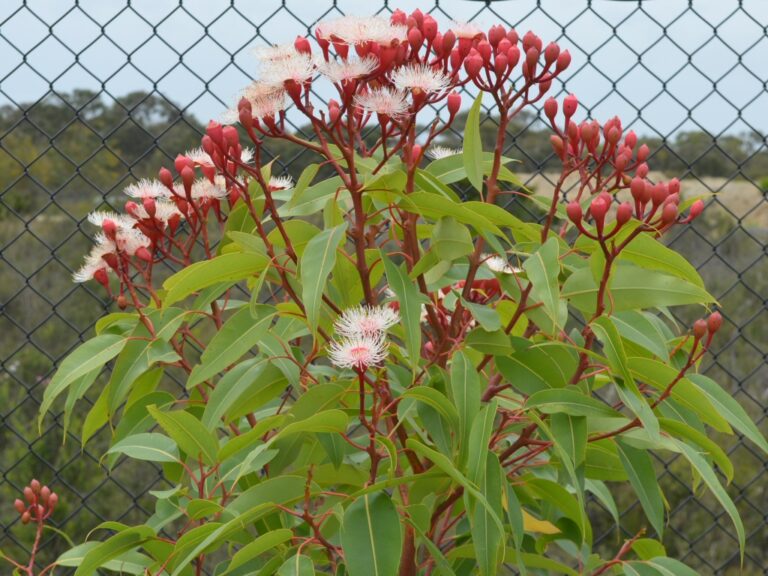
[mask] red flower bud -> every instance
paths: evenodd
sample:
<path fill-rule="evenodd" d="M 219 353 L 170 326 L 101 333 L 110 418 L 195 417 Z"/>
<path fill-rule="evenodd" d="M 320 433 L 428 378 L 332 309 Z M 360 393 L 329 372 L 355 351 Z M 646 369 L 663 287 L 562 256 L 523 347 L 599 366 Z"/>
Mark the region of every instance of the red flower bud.
<path fill-rule="evenodd" d="M 660 205 L 665 201 L 669 194 L 667 186 L 663 183 L 657 183 L 652 187 L 651 194 L 651 198 L 654 205 Z"/>
<path fill-rule="evenodd" d="M 339 103 L 334 99 L 329 99 L 329 118 L 332 124 L 336 124 L 339 119 L 341 112 Z"/>
<path fill-rule="evenodd" d="M 487 41 L 483 40 L 477 44 L 477 51 L 483 59 L 484 64 L 489 64 L 491 60 L 492 53 L 493 53 L 491 45 Z"/>
<path fill-rule="evenodd" d="M 296 51 L 302 54 L 307 54 L 307 55 L 311 54 L 311 45 L 309 41 L 306 37 L 301 36 L 297 36 L 294 42 L 294 47 Z"/>
<path fill-rule="evenodd" d="M 558 110 L 558 104 L 556 98 L 548 98 L 544 104 L 544 108 L 545 114 L 550 120 L 554 122 L 554 119 L 557 114 Z"/>
<path fill-rule="evenodd" d="M 189 165 L 186 157 L 180 154 L 174 159 L 174 164 L 176 172 L 180 174 L 183 169 Z"/>
<path fill-rule="evenodd" d="M 184 167 L 181 172 L 181 176 L 185 191 L 189 191 L 194 181 L 195 173 L 193 169 L 189 167 Z"/>
<path fill-rule="evenodd" d="M 638 150 L 637 157 L 637 161 L 642 163 L 643 162 L 648 158 L 650 150 L 646 144 L 642 144 Z"/>
<path fill-rule="evenodd" d="M 26 500 L 31 504 L 35 501 L 35 496 L 33 491 L 31 487 L 28 486 L 24 488 L 23 493 Z"/>
<path fill-rule="evenodd" d="M 116 236 L 117 230 L 117 226 L 114 221 L 109 219 L 105 219 L 102 223 L 102 229 L 107 238 L 114 240 Z"/>
<path fill-rule="evenodd" d="M 668 182 L 668 187 L 670 194 L 678 194 L 680 191 L 680 181 L 676 178 L 674 178 Z"/>
<path fill-rule="evenodd" d="M 236 128 L 230 125 L 223 128 L 223 135 L 226 142 L 228 146 L 233 147 L 237 146 L 239 143 L 239 135 Z"/>
<path fill-rule="evenodd" d="M 665 205 L 662 211 L 661 220 L 664 225 L 671 224 L 677 218 L 678 214 L 678 207 L 674 203 L 670 203 Z"/>
<path fill-rule="evenodd" d="M 694 323 L 693 328 L 693 334 L 696 340 L 699 340 L 705 336 L 708 330 L 707 321 L 703 319 L 699 319 Z"/>
<path fill-rule="evenodd" d="M 578 100 L 576 96 L 571 94 L 567 96 L 564 100 L 563 105 L 563 109 L 566 119 L 570 119 L 575 113 L 578 105 Z"/>
<path fill-rule="evenodd" d="M 505 54 L 500 54 L 496 56 L 494 64 L 494 70 L 497 77 L 503 76 L 507 69 L 508 64 L 508 60 Z"/>
<path fill-rule="evenodd" d="M 24 502 L 17 498 L 14 502 L 14 507 L 17 511 L 19 514 L 23 514 L 26 511 L 27 507 L 24 503 Z"/>
<path fill-rule="evenodd" d="M 416 25 L 420 27 L 423 24 L 424 16 L 423 12 L 419 9 L 417 8 L 412 12 L 410 16 L 414 21 Z"/>
<path fill-rule="evenodd" d="M 691 221 L 698 217 L 703 211 L 705 206 L 703 200 L 699 199 L 694 202 L 691 206 L 689 216 L 689 221 Z"/>
<path fill-rule="evenodd" d="M 633 211 L 631 204 L 627 202 L 623 202 L 618 208 L 616 214 L 616 220 L 619 225 L 623 225 L 631 219 Z"/>
<path fill-rule="evenodd" d="M 100 283 L 100 284 L 106 288 L 109 286 L 109 281 L 107 273 L 105 269 L 101 268 L 96 270 L 93 275 L 93 279 Z"/>
<path fill-rule="evenodd" d="M 707 320 L 707 327 L 709 332 L 713 334 L 719 330 L 722 324 L 723 319 L 721 314 L 716 311 L 711 314 Z"/>
<path fill-rule="evenodd" d="M 488 39 L 491 45 L 495 47 L 503 40 L 506 38 L 506 31 L 502 25 L 495 25 L 490 28 L 488 35 Z"/>
<path fill-rule="evenodd" d="M 637 136 L 634 131 L 629 131 L 626 136 L 625 139 L 625 145 L 631 149 L 634 149 L 637 143 Z"/>
<path fill-rule="evenodd" d="M 606 141 L 612 144 L 616 144 L 620 138 L 621 133 L 615 126 L 611 126 L 606 135 Z"/>
<path fill-rule="evenodd" d="M 597 225 L 598 229 L 601 229 L 604 222 L 605 216 L 607 213 L 609 206 L 603 197 L 599 197 L 591 201 L 590 208 L 590 212 L 595 221 Z"/>
<path fill-rule="evenodd" d="M 52 492 L 49 498 L 48 503 L 50 509 L 52 509 L 57 505 L 59 498 L 57 493 L 53 492 Z"/>
<path fill-rule="evenodd" d="M 545 60 L 546 64 L 549 65 L 555 61 L 558 57 L 560 53 L 560 48 L 556 43 L 552 42 L 547 45 L 547 46 L 544 52 Z"/>
<path fill-rule="evenodd" d="M 567 204 L 566 211 L 569 218 L 573 223 L 578 224 L 580 223 L 583 217 L 582 209 L 580 203 L 577 201 L 572 201 Z"/>
<path fill-rule="evenodd" d="M 411 155 L 412 153 L 412 161 L 414 165 L 416 165 L 420 162 L 422 154 L 422 146 L 415 144 L 412 148 Z"/>
<path fill-rule="evenodd" d="M 532 47 L 526 51 L 526 63 L 531 71 L 533 70 L 538 61 L 540 53 L 537 49 Z"/>
<path fill-rule="evenodd" d="M 145 210 L 151 219 L 154 217 L 156 212 L 156 203 L 154 199 L 150 197 L 143 199 L 142 203 Z"/>
<path fill-rule="evenodd" d="M 206 133 L 213 141 L 218 147 L 223 148 L 224 146 L 223 129 L 222 125 L 214 121 L 210 121 L 206 129 Z M 176 172 L 179 172 L 178 167 Z"/>
<path fill-rule="evenodd" d="M 470 79 L 475 79 L 478 75 L 483 66 L 483 59 L 481 55 L 477 52 L 473 50 L 467 57 L 464 62 L 465 69 Z"/>
<path fill-rule="evenodd" d="M 640 177 L 636 177 L 632 179 L 630 186 L 630 190 L 632 195 L 635 200 L 641 203 L 644 203 L 644 196 L 646 184 L 644 180 Z"/>
<path fill-rule="evenodd" d="M 647 164 L 643 162 L 643 163 L 639 164 L 635 172 L 636 176 L 641 178 L 645 178 L 648 174 L 649 169 Z"/>
<path fill-rule="evenodd" d="M 408 41 L 413 51 L 416 52 L 420 49 L 423 43 L 424 39 L 423 35 L 419 29 L 414 27 L 409 30 L 407 35 Z"/>
<path fill-rule="evenodd" d="M 152 262 L 153 258 L 151 252 L 147 248 L 142 246 L 137 249 L 135 253 L 136 257 L 147 262 Z"/>
<path fill-rule="evenodd" d="M 506 51 L 508 62 L 508 67 L 513 68 L 517 65 L 520 59 L 520 49 L 516 46 L 512 46 Z"/>
<path fill-rule="evenodd" d="M 167 168 L 163 167 L 159 170 L 158 177 L 161 183 L 167 188 L 172 189 L 173 187 L 173 177 L 171 172 Z"/>
<path fill-rule="evenodd" d="M 448 95 L 447 100 L 447 106 L 449 114 L 452 119 L 458 112 L 461 106 L 461 95 L 457 92 L 453 91 Z"/>
<path fill-rule="evenodd" d="M 564 152 L 565 150 L 563 141 L 561 137 L 557 135 L 550 135 L 550 141 L 553 149 L 558 156 L 562 158 L 564 157 Z"/>
<path fill-rule="evenodd" d="M 518 35 L 515 29 L 511 29 L 507 32 L 506 37 L 509 42 L 514 45 L 518 43 L 519 39 Z"/>
<path fill-rule="evenodd" d="M 31 521 L 31 515 L 29 511 L 27 511 L 22 514 L 21 519 L 22 524 L 26 525 L 27 524 Z"/>
<path fill-rule="evenodd" d="M 41 501 L 45 504 L 47 504 L 49 500 L 51 493 L 50 487 L 44 486 L 41 489 L 40 493 Z"/>
<path fill-rule="evenodd" d="M 400 9 L 397 9 L 391 14 L 390 19 L 391 23 L 395 25 L 405 25 L 407 21 L 407 16 L 405 12 Z"/>
<path fill-rule="evenodd" d="M 451 52 L 456 42 L 456 38 L 455 34 L 452 30 L 448 30 L 442 37 L 442 45 L 443 53 L 447 54 Z"/>
<path fill-rule="evenodd" d="M 437 22 L 433 17 L 429 15 L 425 15 L 423 21 L 422 27 L 424 36 L 428 41 L 432 42 L 436 38 L 438 31 L 438 26 Z"/>
<path fill-rule="evenodd" d="M 556 72 L 558 73 L 568 68 L 571 62 L 571 55 L 567 49 L 559 54 L 556 65 Z"/>
<path fill-rule="evenodd" d="M 532 31 L 528 31 L 523 37 L 523 47 L 526 52 L 531 48 L 536 48 L 539 52 L 542 46 L 542 42 L 539 37 L 535 35 Z"/>

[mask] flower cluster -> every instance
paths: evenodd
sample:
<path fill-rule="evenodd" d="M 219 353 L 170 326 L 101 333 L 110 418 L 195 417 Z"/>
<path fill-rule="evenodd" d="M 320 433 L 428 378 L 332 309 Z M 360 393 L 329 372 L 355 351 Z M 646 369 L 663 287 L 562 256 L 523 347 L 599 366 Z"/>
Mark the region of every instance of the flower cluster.
<path fill-rule="evenodd" d="M 41 523 L 49 518 L 53 513 L 59 498 L 57 494 L 51 491 L 49 487 L 41 484 L 38 480 L 34 479 L 23 489 L 24 500 L 16 499 L 14 503 L 14 507 L 19 514 L 23 524 L 27 524 L 31 521 L 37 523 Z"/>
<path fill-rule="evenodd" d="M 387 356 L 388 346 L 386 339 L 386 331 L 399 321 L 399 313 L 391 307 L 385 306 L 360 306 L 345 310 L 335 323 L 334 327 L 337 335 L 341 337 L 341 341 L 333 341 L 329 344 L 328 353 L 332 363 L 341 368 L 353 368 L 359 371 L 363 371 L 367 368 L 382 363 Z"/>

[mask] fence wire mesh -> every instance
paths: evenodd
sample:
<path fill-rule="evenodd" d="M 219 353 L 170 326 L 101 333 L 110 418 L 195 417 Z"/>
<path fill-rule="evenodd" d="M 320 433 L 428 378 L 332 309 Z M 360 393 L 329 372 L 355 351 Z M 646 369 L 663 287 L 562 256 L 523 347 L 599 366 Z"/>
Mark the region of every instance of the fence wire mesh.
<path fill-rule="evenodd" d="M 155 174 L 157 167 L 195 144 L 206 116 L 220 113 L 254 72 L 249 49 L 312 33 L 318 20 L 342 14 L 421 9 L 441 20 L 471 20 L 487 26 L 500 21 L 523 32 L 530 29 L 572 51 L 574 64 L 553 92 L 576 92 L 588 115 L 603 120 L 616 113 L 652 145 L 652 169 L 682 178 L 684 195 L 711 194 L 705 216 L 669 240 L 693 262 L 720 303 L 727 321 L 705 371 L 726 386 L 765 431 L 768 427 L 768 327 L 768 151 L 765 133 L 768 115 L 768 7 L 759 0 L 712 2 L 689 0 L 613 2 L 606 0 L 427 1 L 379 2 L 272 0 L 168 0 L 115 2 L 6 0 L 0 7 L 0 433 L 0 548 L 12 552 L 31 544 L 10 504 L 32 475 L 52 485 L 62 498 L 56 525 L 78 539 L 105 518 L 131 522 L 151 514 L 149 491 L 167 489 L 160 469 L 124 461 L 107 475 L 100 461 L 110 431 L 104 430 L 82 451 L 77 434 L 84 412 L 75 415 L 72 427 L 60 417 L 47 420 L 38 434 L 36 412 L 43 390 L 58 362 L 90 332 L 107 305 L 100 291 L 68 281 L 88 245 L 87 212 L 105 204 L 119 205 L 120 189 L 137 178 Z M 740 574 L 738 546 L 728 519 L 709 495 L 689 492 L 690 477 L 673 457 L 658 463 L 659 474 L 669 494 L 668 551 L 706 574 Z M 742 438 L 722 435 L 721 442 L 734 459 L 738 473 L 729 490 L 744 519 L 748 535 L 744 574 L 768 574 L 768 462 Z M 507 155 L 521 160 L 518 169 L 524 184 L 545 194 L 553 185 L 548 139 L 537 115 L 523 116 L 510 130 Z M 616 493 L 622 529 L 615 530 L 611 512 L 593 504 L 597 545 L 610 549 L 643 523 L 638 504 L 629 493 Z M 273 149 L 283 170 L 295 175 L 310 161 L 293 149 Z M 42 557 L 50 560 L 67 546 L 48 534 Z M 447 142 L 461 144 L 458 131 Z M 494 122 L 491 108 L 485 122 Z"/>

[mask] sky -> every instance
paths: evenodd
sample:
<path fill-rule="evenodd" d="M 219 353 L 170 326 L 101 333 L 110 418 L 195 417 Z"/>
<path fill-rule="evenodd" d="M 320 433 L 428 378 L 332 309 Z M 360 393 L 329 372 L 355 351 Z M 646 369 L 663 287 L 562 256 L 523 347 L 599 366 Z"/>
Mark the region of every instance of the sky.
<path fill-rule="evenodd" d="M 591 116 L 603 120 L 617 114 L 642 134 L 669 135 L 679 130 L 704 129 L 715 135 L 723 133 L 768 132 L 768 0 L 693 0 L 693 10 L 688 10 L 689 0 L 592 0 L 590 9 L 586 0 L 499 0 L 486 7 L 485 3 L 466 0 L 395 0 L 387 2 L 389 9 L 430 11 L 443 26 L 453 20 L 473 20 L 486 28 L 504 19 L 522 33 L 532 29 L 546 42 L 554 40 L 573 54 L 572 66 L 553 89 L 575 93 Z M 1 0 L 0 5 L 0 103 L 29 103 L 53 90 L 63 92 L 86 87 L 116 97 L 136 90 L 160 91 L 187 112 L 202 120 L 219 117 L 258 70 L 251 51 L 255 46 L 293 41 L 297 34 L 306 35 L 318 20 L 345 14 L 370 14 L 383 9 L 384 0 L 131 0 L 61 0 Z"/>

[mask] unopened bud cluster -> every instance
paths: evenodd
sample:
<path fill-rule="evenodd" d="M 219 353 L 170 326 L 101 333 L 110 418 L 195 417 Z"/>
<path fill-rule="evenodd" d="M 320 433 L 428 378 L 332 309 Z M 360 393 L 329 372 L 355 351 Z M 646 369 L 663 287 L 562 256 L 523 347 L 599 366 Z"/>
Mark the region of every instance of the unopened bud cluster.
<path fill-rule="evenodd" d="M 14 507 L 19 514 L 23 524 L 34 522 L 40 523 L 49 518 L 53 513 L 59 498 L 57 494 L 51 491 L 49 487 L 41 484 L 38 480 L 34 479 L 23 489 L 24 500 L 16 499 L 14 503 Z"/>

